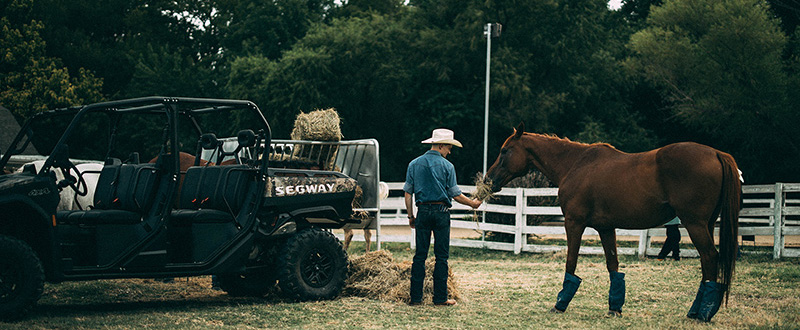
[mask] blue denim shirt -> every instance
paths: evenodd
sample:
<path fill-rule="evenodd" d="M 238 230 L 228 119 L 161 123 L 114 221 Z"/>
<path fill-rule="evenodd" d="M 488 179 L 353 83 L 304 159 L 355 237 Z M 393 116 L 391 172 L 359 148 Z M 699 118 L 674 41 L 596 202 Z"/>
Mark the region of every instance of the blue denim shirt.
<path fill-rule="evenodd" d="M 452 198 L 463 194 L 456 182 L 456 173 L 453 164 L 448 161 L 437 151 L 430 150 L 424 154 L 409 163 L 405 183 L 403 189 L 406 193 L 414 194 L 417 203 L 442 201 L 452 206 Z"/>

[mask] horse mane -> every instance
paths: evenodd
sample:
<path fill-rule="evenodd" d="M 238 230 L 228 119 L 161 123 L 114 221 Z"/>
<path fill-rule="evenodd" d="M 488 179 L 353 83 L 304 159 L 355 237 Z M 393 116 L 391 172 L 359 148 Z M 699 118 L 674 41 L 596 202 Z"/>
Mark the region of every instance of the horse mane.
<path fill-rule="evenodd" d="M 551 140 L 557 140 L 573 144 L 588 146 L 607 147 L 617 151 L 620 151 L 615 147 L 608 143 L 603 142 L 587 143 L 577 141 L 573 141 L 566 137 L 560 137 L 555 134 L 551 133 L 535 133 L 525 132 L 524 134 L 542 137 Z"/>

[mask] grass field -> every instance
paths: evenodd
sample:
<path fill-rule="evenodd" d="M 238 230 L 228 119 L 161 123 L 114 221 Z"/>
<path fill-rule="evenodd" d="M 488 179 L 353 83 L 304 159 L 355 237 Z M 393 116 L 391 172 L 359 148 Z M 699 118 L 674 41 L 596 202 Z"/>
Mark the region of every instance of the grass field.
<path fill-rule="evenodd" d="M 564 255 L 515 254 L 462 248 L 452 248 L 450 265 L 458 281 L 461 300 L 456 307 L 435 307 L 429 302 L 422 306 L 408 306 L 402 303 L 359 297 L 344 297 L 331 301 L 295 303 L 272 296 L 262 298 L 232 298 L 210 288 L 210 278 L 178 278 L 173 284 L 151 280 L 109 280 L 47 285 L 37 308 L 28 318 L 15 323 L 0 323 L 2 329 L 248 329 L 275 328 L 352 329 L 408 328 L 433 329 L 509 328 L 630 329 L 800 329 L 800 260 L 772 261 L 769 255 L 744 255 L 738 263 L 730 300 L 708 325 L 685 318 L 699 284 L 700 266 L 698 258 L 672 261 L 641 260 L 635 257 L 621 257 L 621 271 L 626 273 L 627 295 L 622 318 L 604 318 L 607 307 L 608 277 L 603 257 L 580 256 L 577 274 L 584 280 L 566 314 L 548 314 L 560 289 L 564 271 Z M 412 253 L 407 244 L 384 244 L 384 248 L 392 252 L 396 261 L 410 261 Z M 354 243 L 349 252 L 360 255 L 364 244 Z"/>

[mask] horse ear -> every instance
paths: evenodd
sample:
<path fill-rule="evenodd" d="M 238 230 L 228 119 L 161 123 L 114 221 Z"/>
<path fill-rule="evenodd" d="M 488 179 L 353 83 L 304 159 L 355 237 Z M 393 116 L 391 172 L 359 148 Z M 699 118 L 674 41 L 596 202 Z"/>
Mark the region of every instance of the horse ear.
<path fill-rule="evenodd" d="M 524 132 L 524 123 L 522 122 L 513 130 L 515 130 L 514 134 L 514 138 L 520 138 Z"/>

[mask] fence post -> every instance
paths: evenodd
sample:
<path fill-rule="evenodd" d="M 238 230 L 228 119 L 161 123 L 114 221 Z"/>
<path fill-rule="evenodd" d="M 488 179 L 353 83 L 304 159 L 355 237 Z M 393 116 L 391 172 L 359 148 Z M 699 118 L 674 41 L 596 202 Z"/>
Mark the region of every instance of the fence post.
<path fill-rule="evenodd" d="M 522 246 L 526 243 L 522 241 L 527 237 L 522 234 L 523 230 L 523 227 L 526 223 L 526 217 L 523 213 L 525 207 L 527 203 L 526 198 L 523 192 L 525 190 L 522 188 L 515 188 L 516 192 L 515 196 L 516 202 L 515 206 L 516 206 L 515 218 L 514 251 L 515 254 L 520 254 L 522 250 Z"/>
<path fill-rule="evenodd" d="M 648 248 L 650 244 L 650 240 L 649 229 L 645 229 L 640 231 L 640 234 L 638 250 L 638 256 L 641 260 L 642 259 L 646 258 L 647 247 Z"/>
<path fill-rule="evenodd" d="M 784 204 L 783 183 L 779 182 L 775 184 L 774 210 L 773 217 L 774 218 L 773 225 L 773 230 L 774 238 L 773 243 L 774 247 L 773 254 L 773 259 L 777 260 L 781 258 L 784 243 L 783 238 L 783 212 Z"/>

